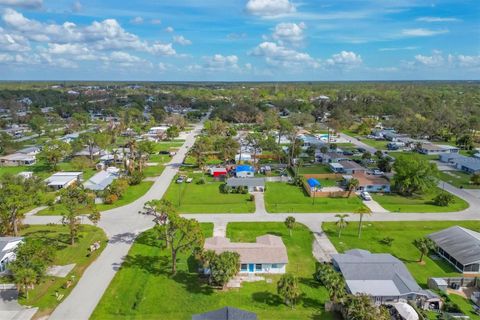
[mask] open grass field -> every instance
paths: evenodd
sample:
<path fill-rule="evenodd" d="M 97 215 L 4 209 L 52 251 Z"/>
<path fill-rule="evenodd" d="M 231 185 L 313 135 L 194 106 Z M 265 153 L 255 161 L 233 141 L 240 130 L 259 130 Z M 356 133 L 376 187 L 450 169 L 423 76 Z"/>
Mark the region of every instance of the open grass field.
<path fill-rule="evenodd" d="M 338 230 L 335 223 L 323 223 L 323 229 L 339 252 L 343 252 L 347 250 L 356 248 L 368 250 L 374 253 L 390 253 L 405 263 L 407 267 L 420 286 L 426 288 L 428 278 L 433 277 L 438 277 L 461 276 L 450 264 L 443 260 L 433 260 L 428 256 L 424 258 L 425 263 L 421 265 L 418 261 L 420 253 L 416 247 L 412 244 L 413 240 L 455 225 L 459 225 L 476 231 L 480 231 L 480 221 L 458 221 L 454 222 L 440 221 L 404 222 L 367 222 L 363 224 L 361 239 L 358 239 L 357 234 L 358 223 L 356 222 L 357 218 L 351 217 L 351 221 L 339 239 L 338 234 Z M 471 307 L 468 301 L 460 298 L 463 306 L 462 310 L 474 319 L 480 319 L 480 316 L 474 316 L 471 312 Z M 390 237 L 394 239 L 393 243 L 389 246 L 379 243 L 385 237 Z M 454 300 L 458 297 L 450 295 Z"/>
<path fill-rule="evenodd" d="M 278 319 L 315 319 L 330 320 L 338 318 L 323 311 L 323 303 L 327 298 L 326 290 L 313 280 L 312 275 L 315 270 L 315 261 L 311 253 L 313 237 L 307 228 L 301 225 L 296 227 L 291 238 L 283 223 L 230 223 L 227 228 L 227 235 L 234 241 L 254 241 L 256 237 L 268 233 L 282 236 L 288 251 L 289 261 L 286 269 L 300 277 L 300 287 L 304 296 L 294 309 L 286 306 L 276 292 L 276 282 L 279 276 L 268 276 L 272 283 L 263 282 L 244 283 L 241 288 L 224 291 L 215 291 L 197 277 L 195 259 L 183 253 L 179 259 L 179 271 L 176 276 L 170 277 L 169 254 L 156 246 L 152 231 L 147 231 L 138 238 L 121 269 L 115 277 L 96 309 L 91 320 L 132 319 L 188 320 L 194 314 L 229 306 L 255 312 L 261 320 Z M 212 235 L 212 225 L 203 225 L 206 235 Z"/>
<path fill-rule="evenodd" d="M 315 198 L 314 202 L 305 192 L 303 188 L 285 183 L 276 182 L 272 182 L 266 184 L 265 201 L 267 211 L 271 213 L 296 213 L 311 213 L 334 212 L 352 212 L 364 206 L 362 202 L 358 197 L 342 198 Z"/>
<path fill-rule="evenodd" d="M 458 188 L 473 189 L 480 189 L 480 185 L 475 185 L 470 182 L 471 175 L 464 172 L 458 171 L 440 171 L 439 178 L 439 179 L 448 183 Z"/>
<path fill-rule="evenodd" d="M 78 239 L 74 246 L 70 245 L 68 228 L 65 226 L 46 226 L 39 225 L 35 226 L 28 226 L 21 231 L 21 235 L 30 239 L 40 240 L 43 244 L 55 247 L 56 255 L 54 261 L 54 265 L 63 265 L 76 263 L 75 267 L 67 278 L 46 277 L 42 282 L 29 292 L 29 299 L 22 298 L 18 301 L 22 304 L 39 307 L 38 316 L 46 315 L 52 312 L 55 307 L 61 302 L 57 301 L 55 294 L 57 290 L 59 294 L 64 295 L 62 302 L 71 291 L 82 275 L 85 270 L 98 256 L 106 245 L 107 239 L 103 231 L 99 228 L 86 225 L 81 226 Z M 97 241 L 101 241 L 101 248 L 88 256 L 88 249 L 90 245 Z M 74 275 L 74 285 L 67 289 L 63 288 L 67 280 L 71 279 L 70 275 Z"/>
<path fill-rule="evenodd" d="M 303 166 L 299 168 L 298 172 L 300 175 L 303 174 L 317 174 L 332 173 L 328 165 L 322 164 L 319 164 L 315 165 Z"/>
<path fill-rule="evenodd" d="M 250 194 L 225 194 L 220 192 L 220 188 L 223 182 L 214 181 L 211 177 L 205 176 L 206 184 L 196 184 L 202 175 L 196 174 L 190 174 L 189 177 L 195 177 L 192 183 L 186 183 L 178 184 L 172 181 L 164 197 L 166 199 L 172 202 L 180 213 L 250 213 L 255 211 L 255 205 L 253 201 L 250 201 Z"/>
<path fill-rule="evenodd" d="M 373 199 L 386 209 L 393 212 L 413 212 L 417 213 L 436 212 L 452 212 L 465 210 L 469 206 L 467 202 L 454 195 L 454 202 L 449 205 L 444 207 L 433 204 L 433 200 L 438 193 L 443 192 L 440 188 L 435 188 L 435 189 L 421 196 L 405 197 L 394 193 L 390 194 L 372 194 Z"/>

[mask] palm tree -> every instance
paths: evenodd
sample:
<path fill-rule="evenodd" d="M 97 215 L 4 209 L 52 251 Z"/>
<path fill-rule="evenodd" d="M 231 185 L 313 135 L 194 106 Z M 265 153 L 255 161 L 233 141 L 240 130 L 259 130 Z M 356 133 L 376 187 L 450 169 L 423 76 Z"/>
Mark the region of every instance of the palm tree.
<path fill-rule="evenodd" d="M 350 197 L 352 192 L 358 188 L 359 184 L 359 180 L 354 178 L 350 179 L 349 179 L 347 183 L 348 197 Z"/>
<path fill-rule="evenodd" d="M 361 232 L 363 219 L 364 215 L 368 214 L 369 216 L 371 213 L 370 211 L 367 207 L 363 206 L 361 207 L 359 207 L 354 213 L 359 215 L 359 219 L 358 236 L 359 239 L 361 236 Z"/>
<path fill-rule="evenodd" d="M 298 299 L 301 294 L 299 284 L 298 278 L 292 274 L 286 272 L 280 279 L 277 283 L 277 290 L 278 294 L 284 298 L 285 304 L 290 306 L 293 308 L 297 299 Z"/>
<path fill-rule="evenodd" d="M 421 253 L 421 255 L 418 262 L 422 263 L 423 261 L 424 256 L 428 254 L 430 250 L 434 250 L 435 246 L 434 242 L 430 239 L 425 237 L 422 238 L 414 239 L 413 244 Z"/>
<path fill-rule="evenodd" d="M 294 217 L 290 216 L 286 218 L 285 222 L 284 222 L 286 226 L 289 230 L 290 236 L 292 235 L 292 229 L 293 229 L 295 225 L 295 221 L 296 221 Z"/>
<path fill-rule="evenodd" d="M 118 158 L 119 154 L 120 153 L 118 149 L 113 149 L 112 152 L 114 163 L 115 167 L 117 163 L 118 162 Z"/>
<path fill-rule="evenodd" d="M 33 287 L 37 280 L 37 274 L 34 269 L 28 268 L 23 268 L 16 270 L 16 271 L 14 275 L 14 280 L 20 292 L 25 292 L 25 296 L 28 300 L 28 293 L 29 289 Z"/>
<path fill-rule="evenodd" d="M 344 228 L 346 228 L 349 222 L 345 219 L 350 216 L 347 214 L 336 214 L 335 217 L 339 218 L 336 223 L 337 226 L 339 230 L 338 236 L 341 237 L 341 233 Z"/>

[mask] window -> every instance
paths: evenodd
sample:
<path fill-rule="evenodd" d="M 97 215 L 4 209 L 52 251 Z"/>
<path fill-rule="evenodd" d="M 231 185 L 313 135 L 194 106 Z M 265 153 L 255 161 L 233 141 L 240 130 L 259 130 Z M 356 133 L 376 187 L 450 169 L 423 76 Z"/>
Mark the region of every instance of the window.
<path fill-rule="evenodd" d="M 246 264 L 241 264 L 241 271 L 247 271 L 248 269 L 248 265 Z"/>
<path fill-rule="evenodd" d="M 279 264 L 272 264 L 271 267 L 272 269 L 276 269 L 279 268 L 278 265 Z"/>
<path fill-rule="evenodd" d="M 256 264 L 255 267 L 256 272 L 257 271 L 261 271 L 262 269 L 262 264 Z"/>

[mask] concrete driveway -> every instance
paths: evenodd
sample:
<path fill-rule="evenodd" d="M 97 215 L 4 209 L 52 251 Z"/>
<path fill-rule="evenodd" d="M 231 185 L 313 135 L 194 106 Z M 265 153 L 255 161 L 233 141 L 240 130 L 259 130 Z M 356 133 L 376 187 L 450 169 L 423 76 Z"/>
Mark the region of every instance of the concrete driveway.
<path fill-rule="evenodd" d="M 18 303 L 18 292 L 14 284 L 0 284 L 0 319 L 5 320 L 30 320 L 36 312 L 38 308 L 29 308 L 22 306 Z"/>

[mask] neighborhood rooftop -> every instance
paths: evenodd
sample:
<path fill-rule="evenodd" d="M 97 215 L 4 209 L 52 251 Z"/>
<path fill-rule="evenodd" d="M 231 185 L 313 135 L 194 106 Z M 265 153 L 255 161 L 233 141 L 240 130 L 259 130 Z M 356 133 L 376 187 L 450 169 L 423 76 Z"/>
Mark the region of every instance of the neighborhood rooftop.
<path fill-rule="evenodd" d="M 434 241 L 437 246 L 441 248 L 463 265 L 466 265 L 480 262 L 480 233 L 458 226 L 454 226 L 438 232 L 430 234 L 428 237 Z"/>
<path fill-rule="evenodd" d="M 237 252 L 240 256 L 240 263 L 288 263 L 288 257 L 286 248 L 281 238 L 273 235 L 258 236 L 255 243 L 249 243 L 231 242 L 230 239 L 222 237 L 212 237 L 205 240 L 204 250 L 212 250 L 219 254 L 226 251 L 230 251 Z"/>

